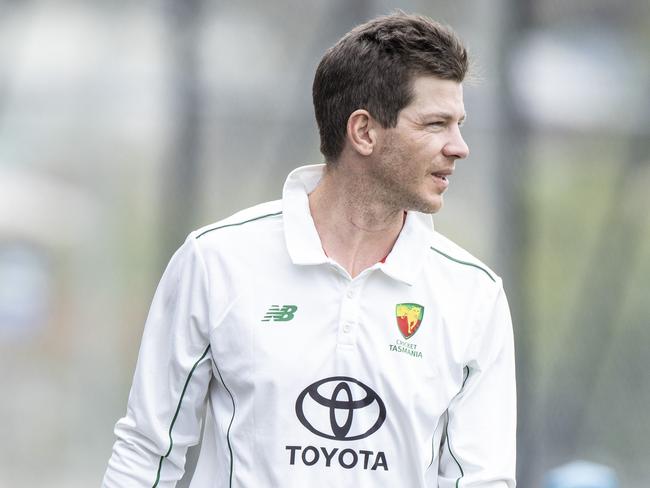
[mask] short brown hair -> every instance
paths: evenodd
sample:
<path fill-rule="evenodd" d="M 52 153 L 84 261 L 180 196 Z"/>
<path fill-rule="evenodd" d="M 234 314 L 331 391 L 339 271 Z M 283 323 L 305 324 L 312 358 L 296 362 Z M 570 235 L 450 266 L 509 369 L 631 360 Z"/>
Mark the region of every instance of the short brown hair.
<path fill-rule="evenodd" d="M 357 109 L 366 109 L 384 127 L 395 127 L 400 110 L 412 101 L 412 78 L 418 75 L 431 75 L 447 80 L 462 82 L 468 69 L 468 57 L 467 50 L 452 29 L 424 16 L 406 14 L 399 11 L 392 14 L 376 18 L 356 27 L 343 37 L 325 53 L 316 70 L 312 91 L 316 120 L 319 128 L 321 143 L 321 151 L 328 163 L 333 163 L 339 158 L 345 143 L 348 116 Z"/>

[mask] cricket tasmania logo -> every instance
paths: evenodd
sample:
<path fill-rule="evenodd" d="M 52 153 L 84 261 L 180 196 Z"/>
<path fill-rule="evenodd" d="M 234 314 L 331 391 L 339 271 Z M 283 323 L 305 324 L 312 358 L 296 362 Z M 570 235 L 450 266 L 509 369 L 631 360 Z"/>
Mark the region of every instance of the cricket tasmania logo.
<path fill-rule="evenodd" d="M 413 336 L 420 326 L 423 318 L 424 311 L 424 307 L 421 305 L 413 303 L 396 304 L 396 318 L 398 327 L 404 338 L 408 339 Z"/>

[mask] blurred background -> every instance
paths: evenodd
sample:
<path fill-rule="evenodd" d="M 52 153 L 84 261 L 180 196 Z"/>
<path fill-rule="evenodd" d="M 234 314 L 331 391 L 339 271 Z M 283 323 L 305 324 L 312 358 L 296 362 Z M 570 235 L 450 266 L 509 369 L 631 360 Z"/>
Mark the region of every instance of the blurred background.
<path fill-rule="evenodd" d="M 85 1 L 61 0 L 0 0 L 0 430 L 0 487 L 98 487 L 113 445 L 113 423 L 123 415 L 148 305 L 167 260 L 191 230 L 259 202 L 279 198 L 286 173 L 298 165 L 322 161 L 311 103 L 311 81 L 323 51 L 357 23 L 397 8 L 422 13 L 451 24 L 467 42 L 474 59 L 474 79 L 464 87 L 468 118 L 464 131 L 473 154 L 459 163 L 443 211 L 435 217 L 437 229 L 488 263 L 503 277 L 515 320 L 519 399 L 519 487 L 545 487 L 548 470 L 578 458 L 610 466 L 623 488 L 647 488 L 650 484 L 650 325 L 650 3 L 646 0 L 438 0 L 434 2 L 367 0 L 287 0 L 219 2 L 204 0 Z"/>

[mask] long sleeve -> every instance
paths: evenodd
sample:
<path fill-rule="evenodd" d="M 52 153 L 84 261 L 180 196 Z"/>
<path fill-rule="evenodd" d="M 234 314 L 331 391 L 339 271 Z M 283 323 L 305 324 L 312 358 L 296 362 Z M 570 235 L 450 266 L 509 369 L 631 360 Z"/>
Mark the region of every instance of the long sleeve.
<path fill-rule="evenodd" d="M 183 476 L 187 448 L 198 443 L 208 387 L 212 374 L 209 335 L 209 295 L 206 269 L 194 238 L 191 234 L 184 244 L 173 256 L 158 286 L 147 319 L 125 417 L 119 420 L 115 427 L 116 440 L 102 486 L 106 488 L 172 487 Z"/>
<path fill-rule="evenodd" d="M 465 373 L 465 380 L 459 393 L 450 403 L 447 413 L 446 436 L 444 434 L 439 472 L 439 488 L 515 488 L 516 426 L 516 399 L 513 338 L 511 319 L 506 297 L 499 281 L 499 289 L 493 302 L 486 306 L 477 320 L 478 324 Z"/>

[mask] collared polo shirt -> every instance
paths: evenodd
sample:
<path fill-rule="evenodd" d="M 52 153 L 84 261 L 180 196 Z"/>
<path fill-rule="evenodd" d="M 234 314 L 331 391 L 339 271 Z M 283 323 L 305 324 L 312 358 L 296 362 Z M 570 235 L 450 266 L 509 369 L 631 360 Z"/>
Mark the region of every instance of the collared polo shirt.
<path fill-rule="evenodd" d="M 429 215 L 409 211 L 397 241 L 385 261 L 371 266 L 352 279 L 348 272 L 325 254 L 309 210 L 308 196 L 322 176 L 322 165 L 297 168 L 286 180 L 282 200 L 258 205 L 192 233 L 171 260 L 158 287 L 146 323 L 126 416 L 115 425 L 117 438 L 104 480 L 104 487 L 170 487 L 183 476 L 186 449 L 202 440 L 198 463 L 190 486 L 197 488 L 410 487 L 514 487 L 515 433 L 515 396 L 512 327 L 501 280 L 480 261 L 434 231 Z"/>

